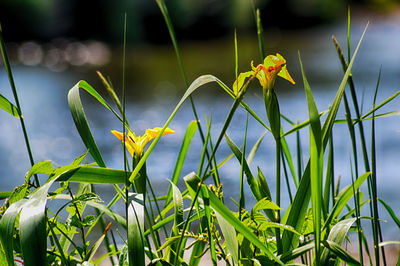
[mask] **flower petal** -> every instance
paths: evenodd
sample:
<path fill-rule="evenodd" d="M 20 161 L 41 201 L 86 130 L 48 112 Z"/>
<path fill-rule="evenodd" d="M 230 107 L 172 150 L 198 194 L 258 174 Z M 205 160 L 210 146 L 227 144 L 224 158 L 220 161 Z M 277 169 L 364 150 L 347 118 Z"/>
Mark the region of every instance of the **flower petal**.
<path fill-rule="evenodd" d="M 128 138 L 125 138 L 125 145 L 128 151 L 131 155 L 132 156 L 134 155 L 134 151 L 133 142 L 134 139 L 130 139 L 129 137 Z M 124 142 L 124 135 L 122 133 L 115 130 L 112 130 L 111 133 L 115 135 L 121 142 Z M 129 131 L 128 135 L 128 137 L 131 132 Z"/>
<path fill-rule="evenodd" d="M 286 66 L 287 65 L 283 66 L 281 71 L 278 73 L 278 77 L 279 76 L 287 80 L 293 84 L 295 84 L 295 82 L 290 75 L 286 67 Z"/>
<path fill-rule="evenodd" d="M 148 141 L 149 141 L 157 137 L 157 136 L 162 129 L 163 128 L 157 127 L 156 127 L 152 129 L 146 129 L 145 134 L 146 135 L 148 136 Z M 174 133 L 175 131 L 169 128 L 166 128 L 163 133 L 162 135 L 165 135 Z"/>
<path fill-rule="evenodd" d="M 254 71 L 249 71 L 241 73 L 240 73 L 238 77 L 235 81 L 232 88 L 233 88 L 233 92 L 235 96 L 238 96 L 239 93 L 242 88 L 246 78 L 247 78 L 253 75 L 254 73 Z"/>

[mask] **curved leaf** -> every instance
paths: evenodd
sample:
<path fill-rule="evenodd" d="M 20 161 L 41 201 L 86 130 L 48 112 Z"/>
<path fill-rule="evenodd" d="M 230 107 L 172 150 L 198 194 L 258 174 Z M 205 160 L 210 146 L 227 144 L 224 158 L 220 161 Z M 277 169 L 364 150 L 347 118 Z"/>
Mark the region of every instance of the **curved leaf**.
<path fill-rule="evenodd" d="M 116 117 L 121 121 L 123 121 L 118 115 L 105 101 L 86 81 L 79 81 L 76 85 L 69 90 L 68 97 L 68 102 L 73 119 L 76 127 L 80 135 L 82 140 L 92 156 L 98 165 L 104 167 L 105 164 L 90 129 L 85 113 L 80 97 L 79 91 L 81 88 L 85 90 L 109 110 L 113 112 Z"/>
<path fill-rule="evenodd" d="M 128 251 L 129 265 L 145 265 L 144 242 L 144 209 L 143 194 L 130 193 L 128 199 L 129 204 L 128 211 Z"/>

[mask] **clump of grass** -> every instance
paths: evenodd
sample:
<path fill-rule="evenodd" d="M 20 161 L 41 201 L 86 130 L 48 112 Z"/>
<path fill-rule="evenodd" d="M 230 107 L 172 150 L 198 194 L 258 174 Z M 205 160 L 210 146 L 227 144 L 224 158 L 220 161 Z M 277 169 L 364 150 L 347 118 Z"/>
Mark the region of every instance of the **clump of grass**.
<path fill-rule="evenodd" d="M 381 203 L 400 227 L 399 220 L 390 207 L 377 195 L 375 140 L 375 119 L 396 113 L 376 114 L 379 109 L 398 96 L 400 91 L 379 104 L 373 103 L 372 109 L 363 115 L 359 109 L 356 91 L 351 70 L 367 27 L 364 31 L 352 56 L 350 52 L 350 31 L 348 27 L 348 57 L 347 62 L 338 43 L 334 40 L 344 74 L 328 112 L 322 114 L 318 110 L 299 55 L 302 77 L 308 106 L 309 120 L 296 124 L 281 114 L 278 99 L 274 91 L 275 78 L 280 77 L 294 83 L 288 71 L 293 62 L 287 62 L 280 54 L 265 56 L 259 10 L 254 10 L 258 31 L 258 40 L 263 63 L 239 74 L 238 69 L 239 50 L 235 32 L 235 82 L 231 88 L 213 75 L 201 75 L 189 85 L 172 25 L 164 0 L 157 0 L 170 34 L 185 85 L 187 90 L 163 126 L 147 130 L 142 136 L 136 135 L 128 122 L 125 100 L 126 88 L 123 72 L 122 102 L 118 97 L 110 82 L 98 73 L 115 104 L 116 110 L 86 81 L 80 81 L 68 92 L 68 102 L 75 125 L 88 151 L 67 165 L 55 168 L 50 161 L 33 162 L 23 184 L 11 192 L 1 193 L 2 198 L 7 200 L 2 209 L 0 223 L 0 261 L 7 266 L 22 261 L 27 265 L 96 265 L 108 258 L 111 265 L 199 265 L 208 251 L 213 265 L 224 262 L 228 265 L 282 265 L 300 262 L 304 264 L 333 265 L 342 262 L 352 265 L 362 265 L 364 251 L 372 263 L 372 258 L 364 231 L 367 223 L 362 220 L 371 219 L 375 264 L 386 263 L 383 246 L 397 242 L 383 242 L 377 203 Z M 168 193 L 161 197 L 156 197 L 147 170 L 147 159 L 162 136 L 174 132 L 167 127 L 186 100 L 190 99 L 195 120 L 188 123 L 172 176 Z M 107 167 L 90 129 L 80 96 L 82 90 L 90 94 L 121 122 L 122 132 L 112 131 L 122 141 L 124 170 L 111 169 Z M 199 122 L 192 95 L 198 88 L 216 82 L 232 99 L 232 105 L 222 127 L 216 136 L 211 135 L 211 118 L 204 125 Z M 331 129 L 344 120 L 337 117 L 338 108 L 343 101 L 346 111 L 345 120 L 352 143 L 354 177 L 350 186 L 341 188 L 334 178 L 334 136 Z M 265 129 L 246 158 L 247 126 L 243 134 L 243 143 L 241 148 L 226 134 L 237 108 L 244 108 L 248 114 L 247 120 L 255 118 Z M 275 201 L 271 196 L 271 189 L 262 171 L 252 172 L 250 165 L 265 135 L 272 137 L 276 142 L 275 171 Z M 234 156 L 240 166 L 240 188 L 237 212 L 226 207 L 222 187 L 224 176 L 219 175 L 218 169 Z M 198 168 L 182 177 L 187 187 L 182 191 L 177 185 L 189 146 L 197 130 L 199 131 L 203 146 Z M 0 107 L 21 121 L 30 157 L 29 141 L 24 127 L 22 114 L 0 30 L 0 38 L 2 53 L 15 97 L 16 107 L 4 97 L 0 97 Z M 245 101 L 248 85 L 258 80 L 263 90 L 267 121 L 260 118 Z M 299 132 L 308 129 L 310 142 L 308 163 L 303 170 L 300 158 L 296 166 L 290 150 L 296 148 L 297 158 L 304 157 Z M 353 257 L 342 245 L 350 230 L 357 230 L 359 258 Z M 104 203 L 95 191 L 94 184 L 113 185 L 116 195 L 108 202 Z M 233 153 L 220 162 L 215 157 L 224 139 Z M 103 233 L 93 244 L 88 240 L 94 227 L 100 223 Z M 356 116 L 352 117 L 345 89 L 349 85 Z M 367 147 L 368 139 L 364 132 L 366 120 L 371 120 L 370 152 Z M 63 202 L 55 212 L 48 211 L 47 203 L 54 200 Z M 296 134 L 298 144 L 291 148 L 284 139 L 291 134 Z M 125 205 L 125 215 L 114 212 L 112 207 L 120 203 Z M 281 207 L 281 199 L 284 195 L 290 198 L 290 205 L 285 211 Z M 368 197 L 363 202 L 361 188 L 364 182 L 368 182 Z M 245 200 L 252 196 L 257 203 L 250 209 L 245 209 Z M 365 169 L 359 169 L 357 156 L 360 145 Z M 361 217 L 361 209 L 369 204 L 371 217 Z M 281 124 L 281 117 L 293 127 L 284 133 Z M 89 152 L 94 164 L 82 164 Z M 244 194 L 245 180 L 253 195 Z M 100 245 L 106 245 L 106 254 L 99 254 Z M 285 177 L 287 195 L 282 186 L 282 173 Z M 79 183 L 78 189 L 73 190 L 70 183 Z M 95 208 L 95 214 L 88 214 L 87 208 Z M 44 178 L 43 185 L 39 184 L 38 174 Z M 185 209 L 184 200 L 190 202 L 190 207 Z M 61 211 L 68 214 L 66 219 L 61 216 Z M 355 129 L 358 125 L 359 131 L 358 139 Z M 106 227 L 105 220 L 113 220 Z M 294 183 L 295 191 L 290 190 Z M 376 92 L 379 86 L 379 74 Z"/>

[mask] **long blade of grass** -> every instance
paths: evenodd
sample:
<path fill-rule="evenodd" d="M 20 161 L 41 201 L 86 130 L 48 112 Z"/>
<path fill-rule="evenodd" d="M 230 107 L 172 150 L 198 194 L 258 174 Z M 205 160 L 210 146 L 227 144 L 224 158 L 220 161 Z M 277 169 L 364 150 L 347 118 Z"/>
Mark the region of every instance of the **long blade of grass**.
<path fill-rule="evenodd" d="M 292 226 L 298 231 L 300 231 L 303 224 L 310 198 L 310 167 L 308 163 L 303 173 L 299 186 L 292 204 L 291 205 L 287 219 L 286 224 Z M 340 103 L 345 87 L 348 78 L 359 48 L 368 26 L 368 24 L 364 30 L 348 67 L 341 82 L 333 103 L 330 109 L 326 120 L 322 129 L 322 146 L 324 150 L 326 147 L 329 137 Z M 291 248 L 298 246 L 298 237 L 292 233 L 284 231 L 283 236 L 283 251 L 286 252 Z"/>
<path fill-rule="evenodd" d="M 14 234 L 14 226 L 16 219 L 25 203 L 26 203 L 27 199 L 23 199 L 9 206 L 9 207 L 3 215 L 0 221 L 0 240 L 5 253 L 6 261 L 2 261 L 3 264 L 7 263 L 7 265 L 12 266 L 14 265 L 13 257 L 14 258 L 13 252 L 14 250 L 14 244 L 13 246 L 14 240 L 13 238 Z"/>
<path fill-rule="evenodd" d="M 59 181 L 64 181 L 75 182 L 82 183 L 80 182 L 95 184 L 125 184 L 125 178 L 126 172 L 122 170 L 118 170 L 114 169 L 100 167 L 86 166 L 81 166 L 70 170 L 62 174 L 58 180 Z"/>
<path fill-rule="evenodd" d="M 390 102 L 394 99 L 399 95 L 400 95 L 400 91 L 398 91 L 391 96 L 387 98 L 387 99 L 383 101 L 379 104 L 373 107 L 372 110 L 371 110 L 362 116 L 361 115 L 361 119 L 365 119 L 372 114 Z"/>
<path fill-rule="evenodd" d="M 188 126 L 180 149 L 175 167 L 171 182 L 176 185 L 178 181 L 186 156 L 191 142 L 197 130 L 198 126 L 198 125 L 197 121 L 191 121 Z M 171 201 L 173 193 L 172 192 L 173 187 L 170 187 L 167 196 L 165 203 L 165 206 Z"/>
<path fill-rule="evenodd" d="M 398 227 L 399 229 L 400 227 L 400 220 L 396 215 L 391 207 L 382 199 L 378 198 L 379 202 L 383 205 L 391 217 Z"/>
<path fill-rule="evenodd" d="M 240 164 L 243 158 L 243 169 L 243 170 L 246 175 L 249 186 L 256 200 L 258 201 L 262 199 L 258 185 L 256 180 L 251 172 L 246 160 L 242 157 L 242 153 L 237 145 L 231 140 L 227 134 L 225 134 L 225 138 L 229 146 L 239 162 Z"/>
<path fill-rule="evenodd" d="M 235 228 L 223 218 L 223 216 L 219 214 L 219 212 L 214 211 L 223 235 L 224 237 L 225 242 L 230 253 L 233 259 L 234 263 L 238 264 L 238 255 L 239 257 L 237 246 L 238 248 L 238 243 L 237 241 Z"/>
<path fill-rule="evenodd" d="M 129 204 L 127 222 L 128 220 L 128 251 L 129 265 L 145 265 L 144 242 L 144 215 L 143 194 L 131 193 L 130 192 L 128 200 Z"/>
<path fill-rule="evenodd" d="M 375 131 L 375 124 L 374 113 L 372 113 L 371 134 L 371 186 L 372 198 L 373 220 L 373 237 L 374 241 L 375 257 L 376 265 L 379 266 L 380 261 L 379 248 L 378 246 L 379 242 L 383 240 L 382 233 L 379 220 L 378 203 L 377 185 L 376 156 Z M 380 69 L 375 90 L 373 101 L 373 108 L 375 107 L 376 99 L 380 82 L 381 74 L 381 69 Z M 384 247 L 381 247 L 382 253 L 382 258 L 384 265 L 386 265 L 386 261 Z"/>
<path fill-rule="evenodd" d="M 322 146 L 321 125 L 317 108 L 309 85 L 305 75 L 303 66 L 299 53 L 299 60 L 302 73 L 308 106 L 310 121 L 310 173 L 311 193 L 311 197 L 313 213 L 313 217 L 315 249 L 315 260 L 316 265 L 319 265 L 320 254 L 321 228 L 321 214 L 323 205 L 322 198 L 322 185 L 323 163 L 323 156 L 324 152 Z"/>
<path fill-rule="evenodd" d="M 113 112 L 120 121 L 123 121 L 119 116 L 89 84 L 85 81 L 79 81 L 75 86 L 71 88 L 68 94 L 68 102 L 73 119 L 76 127 L 80 135 L 83 142 L 93 158 L 100 167 L 105 167 L 105 164 L 101 154 L 91 132 L 85 113 L 80 97 L 79 91 L 81 88 L 85 90 L 104 106 L 109 110 Z"/>

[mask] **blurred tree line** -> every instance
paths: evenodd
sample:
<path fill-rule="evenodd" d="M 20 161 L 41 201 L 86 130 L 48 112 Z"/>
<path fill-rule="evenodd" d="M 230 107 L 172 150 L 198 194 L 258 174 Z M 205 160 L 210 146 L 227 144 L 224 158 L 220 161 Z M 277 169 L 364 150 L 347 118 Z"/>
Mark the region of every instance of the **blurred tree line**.
<path fill-rule="evenodd" d="M 122 34 L 124 13 L 128 13 L 128 30 L 129 42 L 134 43 L 142 42 L 161 43 L 169 41 L 161 14 L 154 0 L 120 0 L 116 1 L 104 0 L 0 0 L 0 21 L 8 41 L 21 41 L 28 40 L 47 41 L 57 38 L 92 39 L 102 40 L 111 43 L 120 43 Z M 396 0 L 166 0 L 177 34 L 182 39 L 206 39 L 231 34 L 233 28 L 244 30 L 254 26 L 254 17 L 252 11 L 252 3 L 261 10 L 264 27 L 296 28 L 307 27 L 321 23 L 327 23 L 344 14 L 349 4 L 381 6 L 388 6 Z"/>

